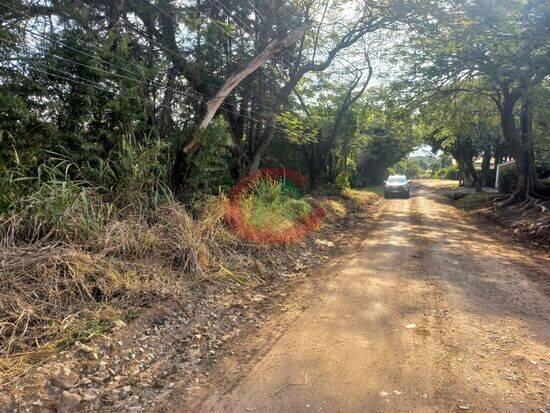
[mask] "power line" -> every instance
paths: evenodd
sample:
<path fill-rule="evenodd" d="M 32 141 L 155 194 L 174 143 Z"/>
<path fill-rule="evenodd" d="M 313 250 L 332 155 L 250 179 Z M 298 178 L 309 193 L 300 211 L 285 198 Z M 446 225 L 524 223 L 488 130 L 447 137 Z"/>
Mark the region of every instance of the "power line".
<path fill-rule="evenodd" d="M 279 17 L 285 26 L 288 28 L 288 24 L 286 22 L 280 15 L 273 7 L 271 3 L 271 0 L 267 0 L 267 2 L 273 13 L 275 17 Z M 279 10 L 286 4 L 287 0 L 285 0 L 285 1 L 279 8 Z"/>
<path fill-rule="evenodd" d="M 169 14 L 164 10 L 152 2 L 150 2 L 147 0 L 142 0 L 146 3 L 151 6 L 152 6 L 158 10 L 176 23 L 178 23 L 174 16 L 172 16 Z M 231 34 L 223 27 L 218 24 L 215 20 L 210 19 L 211 23 L 217 27 L 224 32 L 227 37 L 232 38 Z M 199 15 L 203 14 L 196 6 L 192 5 L 189 6 L 193 8 L 199 13 Z M 240 45 L 248 52 L 247 47 L 243 44 Z M 215 47 L 211 44 L 214 48 L 222 53 L 224 52 Z"/>
<path fill-rule="evenodd" d="M 65 80 L 70 83 L 82 85 L 108 92 L 112 94 L 116 94 L 115 90 L 108 89 L 97 82 L 68 72 L 61 69 L 49 66 L 43 63 L 38 62 L 31 58 L 20 57 L 16 59 L 22 61 L 27 61 L 37 72 Z M 43 92 L 50 93 L 36 81 L 34 81 Z M 155 106 L 158 108 L 171 108 L 165 105 L 160 104 Z M 52 70 L 63 74 L 67 76 L 60 75 L 56 73 L 52 73 Z M 36 66 L 46 68 L 46 70 L 42 70 Z M 0 40 L 5 41 L 7 39 L 0 39 Z M 75 63 L 79 62 L 72 62 Z"/>
<path fill-rule="evenodd" d="M 230 15 L 231 11 L 226 8 L 221 2 L 217 1 L 216 2 L 220 11 L 227 17 L 235 21 L 237 21 L 241 23 L 245 28 L 250 30 L 249 33 L 253 35 L 255 35 L 254 30 L 251 26 L 249 26 L 242 20 L 239 17 Z M 216 5 L 213 1 L 209 0 L 207 0 L 211 5 L 216 6 Z M 224 12 L 224 10 L 228 11 L 230 13 L 229 14 Z"/>
<path fill-rule="evenodd" d="M 209 99 L 211 98 L 196 92 L 201 97 L 198 97 L 182 90 L 174 89 L 143 76 L 128 69 L 115 65 L 100 58 L 68 45 L 64 43 L 35 32 L 29 29 L 21 28 L 22 30 L 42 39 L 59 45 L 97 60 L 109 66 L 119 69 L 140 77 L 148 82 L 146 83 L 141 81 L 141 83 L 147 84 L 152 83 L 159 87 L 164 89 L 174 91 L 174 93 L 180 93 L 186 96 L 200 101 L 202 99 Z M 99 70 L 108 74 L 134 81 L 140 82 L 140 81 L 137 79 L 130 78 L 119 74 L 113 73 L 78 62 L 58 56 L 62 59 L 73 63 L 79 65 L 91 68 L 95 70 Z M 20 14 L 21 15 L 31 19 L 31 17 L 20 11 L 10 6 L 0 2 L 0 4 L 5 6 Z M 144 68 L 122 59 L 124 62 L 132 64 L 142 70 L 145 69 Z M 249 119 L 258 122 L 259 120 L 249 115 Z M 12 23 L 0 17 L 0 19 L 8 24 L 12 24 Z M 89 45 L 97 49 L 97 47 L 90 43 L 82 42 Z M 258 113 L 249 108 L 248 113 Z M 263 98 L 273 103 L 278 104 L 263 96 Z M 252 93 L 250 94 L 256 97 L 258 96 Z M 278 129 L 284 132 L 284 130 L 276 127 Z M 57 56 L 53 53 L 50 54 Z M 283 106 L 287 110 L 289 109 Z"/>
<path fill-rule="evenodd" d="M 132 26 L 128 24 L 125 20 L 122 20 L 123 24 L 138 35 L 146 38 L 155 45 L 165 51 L 181 59 L 181 54 L 165 47 L 152 38 L 137 30 Z M 176 19 L 165 11 L 147 0 L 141 0 L 150 5 L 152 5 L 175 22 L 178 23 Z M 280 102 L 276 102 L 262 95 L 261 98 L 278 106 Z M 209 44 L 213 48 L 223 54 L 225 52 L 216 47 L 213 43 L 206 41 L 205 43 Z M 210 70 L 197 62 L 193 62 L 193 64 L 206 71 Z M 73 0 L 83 5 L 89 9 L 93 8 L 80 0 Z M 289 67 L 291 66 L 281 55 L 281 61 Z M 201 80 L 187 72 L 187 75 L 199 81 Z M 257 98 L 257 94 L 250 92 L 248 93 Z M 226 17 L 231 18 L 232 17 L 221 11 Z M 235 64 L 238 62 L 229 60 L 231 64 Z M 192 6 L 194 8 L 200 13 L 202 12 L 196 7 Z M 213 5 L 212 0 L 207 0 Z M 287 0 L 280 6 L 283 7 Z M 284 109 L 291 111 L 288 107 Z M 215 1 L 219 3 L 219 0 L 213 0 Z M 253 5 L 255 10 L 257 10 Z"/>
<path fill-rule="evenodd" d="M 99 85 L 99 83 L 93 81 L 70 73 L 57 68 L 52 68 L 42 63 L 33 60 L 29 58 L 22 57 L 17 60 L 23 61 L 27 61 L 31 65 L 32 65 L 37 72 L 51 76 L 63 79 L 73 83 L 88 86 L 114 94 L 115 94 L 115 91 Z M 40 89 L 45 92 L 50 93 L 35 80 L 32 80 L 38 84 Z M 68 75 L 69 77 L 61 75 L 48 71 L 48 69 L 51 70 Z M 42 70 L 36 66 L 45 67 L 47 70 Z M 0 40 L 4 41 L 6 39 L 0 39 Z"/>
<path fill-rule="evenodd" d="M 165 47 L 150 37 L 138 31 L 134 27 L 130 26 L 123 20 L 121 21 L 131 30 L 135 33 L 146 38 L 154 44 L 160 48 L 178 57 L 182 56 L 172 50 Z M 165 11 L 153 4 L 148 2 L 147 0 L 142 0 L 154 6 L 161 11 L 166 15 L 175 21 L 176 21 L 174 17 L 170 15 Z M 267 101 L 276 105 L 279 105 L 279 102 L 276 102 L 270 99 L 265 96 L 260 96 Z M 208 71 L 208 69 L 196 62 L 192 62 L 197 66 L 203 69 Z M 206 43 L 211 45 L 215 49 L 221 52 L 220 49 L 218 49 L 211 43 L 207 41 Z M 259 96 L 253 92 L 249 92 L 252 96 L 257 98 Z M 91 7 L 79 0 L 74 0 L 79 2 L 87 7 Z M 281 57 L 281 59 L 287 66 L 291 65 Z M 233 18 L 228 15 L 222 11 L 223 14 L 229 18 Z M 193 79 L 200 80 L 195 77 L 189 74 L 189 76 L 195 78 Z M 283 106 L 286 110 L 291 111 L 289 108 Z M 211 0 L 208 0 L 210 4 L 214 5 Z M 246 24 L 242 20 L 238 19 L 241 23 Z M 195 6 L 194 8 L 200 13 L 200 11 Z M 221 7 L 225 7 L 220 4 Z M 253 5 L 255 10 L 257 10 Z M 237 63 L 233 61 L 232 63 Z M 220 2 L 216 0 L 216 2 Z"/>
<path fill-rule="evenodd" d="M 27 60 L 38 72 L 56 77 L 74 83 L 88 86 L 115 94 L 115 91 L 111 90 L 99 85 L 99 83 L 65 71 L 61 69 L 49 66 L 39 62 L 33 61 L 32 58 L 19 58 L 19 60 Z M 49 54 L 61 60 L 85 67 L 103 72 L 109 75 L 114 76 L 147 85 L 150 83 L 118 74 L 68 59 L 62 57 L 51 52 Z M 172 90 L 175 94 L 182 94 L 195 100 L 200 102 L 200 98 L 180 90 L 174 89 L 159 83 L 159 88 L 163 88 L 168 90 Z M 154 107 L 161 108 L 169 108 L 171 107 L 161 104 L 159 104 Z M 5 39 L 0 39 L 11 44 L 16 45 L 16 42 Z M 39 70 L 36 66 L 37 65 L 44 67 L 50 71 Z M 59 75 L 51 72 L 52 70 L 72 77 L 70 77 Z M 76 81 L 74 78 L 81 79 Z"/>
<path fill-rule="evenodd" d="M 250 0 L 246 0 L 249 5 L 256 11 L 256 13 L 260 16 L 265 20 L 266 18 L 251 2 Z"/>
<path fill-rule="evenodd" d="M 94 83 L 93 81 L 89 81 L 89 83 L 85 83 L 68 77 L 56 74 L 46 70 L 41 70 L 35 66 L 34 70 L 45 75 L 50 76 L 61 79 L 73 84 L 76 84 L 85 86 L 115 94 L 115 92 L 111 90 L 105 88 Z M 36 80 L 32 80 L 38 87 L 42 91 L 49 94 L 49 92 Z M 170 106 L 162 105 L 154 105 L 158 109 L 163 108 L 172 109 Z M 34 66 L 33 62 L 29 63 Z"/>
<path fill-rule="evenodd" d="M 173 21 L 177 24 L 178 23 L 174 16 L 172 16 L 166 12 L 166 11 L 159 7 L 155 4 L 150 2 L 147 0 L 141 0 L 146 4 L 154 7 Z M 209 43 L 211 47 L 212 47 L 219 52 L 223 54 L 226 53 L 220 49 L 216 46 L 210 43 Z M 226 35 L 230 37 L 230 36 L 224 28 L 218 25 L 216 24 L 218 23 L 213 22 L 216 26 L 220 28 Z M 201 13 L 199 9 L 194 6 L 190 6 L 196 9 L 199 13 L 200 14 Z M 78 1 L 82 4 L 84 4 L 88 7 L 91 7 L 90 6 L 80 1 Z"/>
<path fill-rule="evenodd" d="M 58 68 L 54 68 L 45 64 L 31 60 L 33 58 L 26 58 L 22 57 L 17 60 L 28 61 L 30 65 L 34 67 L 37 72 L 67 81 L 74 84 L 82 85 L 111 93 L 116 95 L 116 91 L 112 90 L 100 85 L 99 83 L 65 71 Z M 163 105 L 154 105 L 158 108 L 170 108 L 169 106 Z M 258 119 L 249 115 L 249 119 L 258 122 Z M 279 131 L 286 132 L 285 130 L 278 127 L 274 127 Z M 63 59 L 73 63 L 78 64 L 78 62 L 75 62 L 68 59 Z M 39 86 L 39 88 L 45 92 L 47 92 L 43 87 Z M 47 70 L 43 70 L 36 66 L 44 67 Z M 123 77 L 127 79 L 137 81 L 134 79 Z M 91 68 L 96 69 L 91 66 L 84 65 Z M 0 39 L 3 41 L 8 41 L 5 39 Z M 56 72 L 52 74 L 52 70 Z M 254 110 L 249 112 L 254 113 Z M 15 42 L 9 42 L 13 44 Z M 58 74 L 58 73 L 62 73 L 62 75 Z M 176 94 L 179 91 L 175 91 Z M 113 73 L 105 72 L 111 74 Z"/>
<path fill-rule="evenodd" d="M 32 30 L 25 28 L 21 28 L 23 31 L 41 39 L 48 41 L 91 58 L 99 61 L 107 65 L 129 73 L 139 77 L 149 82 L 155 82 L 155 81 L 144 76 L 129 69 L 118 66 L 110 62 L 108 62 L 98 57 L 86 52 L 79 49 L 73 47 L 57 40 L 45 36 Z M 9 6 L 5 4 L 0 1 L 0 5 L 3 5 L 30 19 L 31 17 L 20 11 Z M 83 43 L 92 47 L 96 48 L 96 46 L 88 42 L 82 41 Z M 1 17 L 0 16 L 0 20 L 9 24 L 14 24 Z M 134 64 L 138 68 L 143 70 L 144 68 Z"/>
<path fill-rule="evenodd" d="M 210 19 L 213 24 L 220 28 L 229 38 L 232 38 L 231 34 L 229 33 L 222 27 L 213 19 L 211 19 L 207 16 L 206 17 Z M 248 47 L 243 43 L 241 43 L 241 45 L 246 52 L 250 53 L 249 47 Z M 195 9 L 199 14 L 200 15 L 202 14 L 200 10 L 196 7 L 196 6 L 192 5 L 190 6 Z M 221 9 L 220 7 L 220 12 L 221 10 L 223 15 L 224 13 L 229 19 L 229 16 L 225 14 Z M 250 54 L 254 55 L 254 52 Z M 252 32 L 253 34 L 253 28 L 252 30 L 251 28 Z M 208 0 L 211 4 L 210 0 Z M 243 24 L 245 23 L 241 21 Z M 146 1 L 148 0 L 143 0 Z"/>
<path fill-rule="evenodd" d="M 256 35 L 252 26 L 248 26 L 246 23 L 236 16 L 230 15 L 231 11 L 224 6 L 219 0 L 214 0 L 219 6 L 220 11 L 224 14 L 227 18 L 237 22 L 237 20 L 243 24 L 246 28 L 250 30 L 249 33 L 253 35 Z M 282 18 L 273 8 L 270 3 L 270 6 L 275 15 L 279 17 L 288 29 L 288 25 Z M 281 54 L 281 61 L 286 65 L 290 67 L 290 64 L 284 60 L 283 56 Z M 248 2 L 253 8 L 255 10 L 259 13 L 259 12 L 248 0 Z M 210 4 L 215 5 L 211 0 L 207 0 Z M 229 12 L 229 14 L 222 11 L 225 10 Z M 275 31 L 278 35 L 279 34 L 276 29 Z M 266 19 L 263 15 L 261 16 Z"/>
<path fill-rule="evenodd" d="M 95 70 L 97 70 L 107 74 L 113 76 L 147 85 L 149 84 L 138 79 L 134 79 L 129 77 L 107 71 L 103 69 L 92 66 L 59 56 L 51 52 L 49 54 L 58 59 Z M 48 69 L 57 71 L 66 75 L 75 77 L 91 84 L 89 85 L 97 88 L 98 83 L 71 73 L 37 62 L 30 62 L 34 66 L 37 64 Z M 198 96 L 192 95 L 184 91 L 174 89 L 159 83 L 157 87 L 172 91 L 176 94 L 182 94 L 199 102 L 203 99 L 208 100 L 209 98 L 201 94 Z M 71 80 L 73 79 L 53 74 L 51 75 L 67 80 Z M 0 39 L 1 40 L 16 45 L 16 42 L 5 39 Z M 259 120 L 249 115 L 250 119 L 258 122 Z M 257 111 L 250 110 L 250 113 L 259 115 Z M 100 87 L 103 90 L 113 93 L 113 91 Z M 165 105 L 159 105 L 156 107 L 168 107 Z M 29 60 L 31 59 L 20 58 L 20 60 Z M 79 84 L 83 84 L 80 80 Z"/>
<path fill-rule="evenodd" d="M 26 28 L 20 28 L 25 32 L 44 40 L 49 41 L 60 46 L 65 47 L 71 50 L 101 62 L 107 65 L 126 72 L 145 80 L 148 84 L 150 82 L 161 88 L 168 88 L 168 89 L 188 96 L 198 100 L 201 98 L 194 96 L 190 93 L 182 90 L 170 88 L 167 86 L 146 77 L 133 71 L 106 61 L 98 57 L 51 38 L 49 38 L 41 34 Z M 0 5 L 6 6 L 20 14 L 30 19 L 31 17 L 20 11 L 5 4 L 0 1 Z M 145 68 L 121 58 L 126 63 L 131 64 L 141 70 L 144 70 Z M 83 43 L 99 50 L 96 46 L 88 42 L 83 41 Z M 12 25 L 12 23 L 0 17 L 0 20 Z M 78 64 L 82 64 L 71 60 L 72 63 Z M 200 97 L 204 98 L 206 96 L 199 94 Z M 133 79 L 134 81 L 138 81 L 137 79 Z M 110 53 L 113 57 L 114 54 Z M 126 77 L 127 79 L 131 78 Z"/>
<path fill-rule="evenodd" d="M 146 38 L 153 44 L 165 51 L 181 59 L 181 54 L 176 52 L 171 49 L 165 47 L 161 44 L 152 38 L 137 30 L 126 22 L 125 19 L 121 21 L 131 30 L 138 35 Z M 279 103 L 272 100 L 263 95 L 262 94 L 261 98 L 275 105 L 279 105 Z M 193 64 L 206 71 L 210 70 L 197 62 L 193 62 Z M 79 0 L 74 0 L 86 7 L 90 10 L 94 10 L 90 6 L 83 2 Z M 201 80 L 187 72 L 187 76 L 191 77 L 196 80 Z M 249 92 L 252 97 L 258 98 L 257 93 Z M 291 111 L 289 108 L 285 107 L 286 110 Z M 252 113 L 258 114 L 258 112 L 254 111 Z M 167 16 L 173 18 L 173 17 L 167 14 Z M 143 0 L 149 4 L 147 0 Z M 230 62 L 234 64 L 237 62 Z M 205 96 L 201 94 L 202 98 Z M 213 47 L 215 46 L 210 43 Z M 131 63 L 130 61 L 126 63 Z"/>

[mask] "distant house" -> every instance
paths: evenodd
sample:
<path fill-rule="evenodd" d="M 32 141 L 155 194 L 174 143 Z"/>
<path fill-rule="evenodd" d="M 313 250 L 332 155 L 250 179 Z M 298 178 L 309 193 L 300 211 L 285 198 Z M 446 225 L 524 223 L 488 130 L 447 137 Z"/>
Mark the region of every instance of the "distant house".
<path fill-rule="evenodd" d="M 481 157 L 476 157 L 474 161 L 474 166 L 475 170 L 481 171 L 482 169 L 483 158 Z M 490 162 L 490 169 L 493 169 L 495 166 L 495 160 L 492 156 Z"/>
<path fill-rule="evenodd" d="M 515 167 L 515 162 L 516 161 L 512 160 L 497 165 L 496 169 L 495 188 L 498 189 L 499 177 L 500 173 L 504 170 L 506 169 Z"/>

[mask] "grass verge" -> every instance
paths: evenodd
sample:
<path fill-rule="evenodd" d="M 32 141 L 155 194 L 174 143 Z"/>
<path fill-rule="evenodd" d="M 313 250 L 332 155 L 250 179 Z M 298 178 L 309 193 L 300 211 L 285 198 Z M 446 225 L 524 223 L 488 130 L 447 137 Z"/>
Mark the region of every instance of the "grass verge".
<path fill-rule="evenodd" d="M 273 232 L 282 232 L 293 226 L 313 211 L 312 205 L 306 200 L 301 197 L 297 190 L 293 190 L 286 187 L 279 181 L 269 179 L 257 180 L 253 188 L 244 198 L 241 203 L 245 220 L 253 227 L 264 230 L 268 229 Z"/>
<path fill-rule="evenodd" d="M 456 200 L 456 206 L 462 209 L 470 211 L 478 209 L 487 207 L 494 201 L 495 193 L 481 192 L 467 194 Z"/>
<path fill-rule="evenodd" d="M 95 187 L 85 180 L 74 180 L 66 173 L 59 173 L 53 170 L 38 180 L 18 180 L 10 177 L 9 185 L 24 182 L 16 202 L 7 202 L 0 225 L 0 355 L 0 382 L 20 374 L 33 365 L 78 341 L 85 341 L 106 333 L 121 320 L 128 321 L 148 307 L 182 296 L 184 292 L 206 280 L 224 279 L 246 286 L 259 280 L 238 268 L 255 247 L 266 255 L 265 246 L 259 247 L 239 242 L 224 224 L 223 200 L 218 197 L 210 198 L 193 214 L 163 192 L 163 202 L 151 202 L 149 207 L 132 203 L 125 206 L 108 197 L 101 188 Z M 355 209 L 376 201 L 379 197 L 371 191 L 349 190 L 340 195 L 333 194 L 314 197 L 303 197 L 293 188 L 287 188 L 279 182 L 262 180 L 244 199 L 243 208 L 251 224 L 259 228 L 283 232 L 300 221 L 319 205 L 327 209 L 329 222 L 337 221 Z"/>

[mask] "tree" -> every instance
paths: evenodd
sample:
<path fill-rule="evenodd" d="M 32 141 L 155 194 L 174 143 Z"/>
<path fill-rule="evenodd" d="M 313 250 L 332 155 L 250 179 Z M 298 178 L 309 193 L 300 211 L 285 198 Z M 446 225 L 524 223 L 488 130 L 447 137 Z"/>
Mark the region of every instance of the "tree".
<path fill-rule="evenodd" d="M 225 99 L 239 84 L 243 80 L 264 64 L 271 58 L 285 48 L 294 43 L 303 36 L 309 25 L 305 24 L 300 27 L 292 30 L 283 37 L 271 40 L 253 59 L 226 79 L 218 91 L 206 102 L 204 111 L 194 131 L 186 143 L 177 150 L 173 168 L 172 169 L 172 184 L 175 189 L 180 188 L 183 183 L 182 179 L 187 157 L 191 156 L 196 152 L 203 140 L 203 134 Z"/>
<path fill-rule="evenodd" d="M 311 82 L 308 86 L 309 90 L 303 89 L 297 93 L 303 115 L 303 128 L 315 131 L 315 136 L 305 140 L 302 145 L 305 161 L 308 169 L 311 186 L 315 187 L 325 178 L 330 182 L 334 183 L 338 174 L 338 164 L 339 158 L 343 159 L 342 168 L 347 181 L 347 163 L 351 142 L 355 127 L 353 107 L 366 90 L 372 76 L 373 71 L 367 55 L 366 58 L 366 68 L 352 68 L 341 75 L 343 79 L 335 84 L 328 79 L 334 79 L 334 73 L 319 77 L 318 82 Z M 315 102 L 315 105 L 309 105 L 301 94 L 308 94 L 308 100 Z M 338 146 L 343 150 L 338 155 Z"/>
<path fill-rule="evenodd" d="M 357 115 L 358 128 L 355 132 L 360 143 L 357 153 L 357 180 L 360 185 L 381 184 L 386 177 L 388 168 L 394 165 L 411 152 L 418 146 L 418 139 L 413 127 L 411 115 L 408 111 L 404 111 L 395 106 L 394 97 L 386 91 L 378 89 L 373 91 L 367 96 L 361 109 Z"/>
<path fill-rule="evenodd" d="M 525 199 L 547 189 L 536 179 L 532 140 L 533 92 L 550 73 L 549 33 L 550 9 L 549 3 L 536 0 L 503 2 L 479 0 L 462 0 L 457 2 L 441 2 L 426 14 L 425 18 L 414 24 L 415 34 L 409 38 L 408 48 L 412 51 L 408 58 L 411 68 L 409 84 L 414 83 L 413 89 L 422 89 L 423 93 L 443 95 L 457 91 L 465 91 L 484 94 L 492 100 L 498 109 L 502 133 L 515 159 L 519 176 L 517 188 L 509 202 L 521 198 Z M 476 79 L 463 89 L 461 81 Z"/>
<path fill-rule="evenodd" d="M 497 114 L 489 109 L 493 107 L 487 97 L 463 92 L 442 98 L 435 98 L 421 107 L 420 111 L 418 132 L 422 137 L 425 143 L 430 145 L 434 151 L 441 150 L 453 156 L 457 162 L 460 170 L 467 178 L 471 179 L 478 192 L 488 180 L 490 162 L 491 158 L 500 145 L 501 137 L 496 118 Z M 479 174 L 474 165 L 474 160 L 483 153 L 482 170 Z"/>

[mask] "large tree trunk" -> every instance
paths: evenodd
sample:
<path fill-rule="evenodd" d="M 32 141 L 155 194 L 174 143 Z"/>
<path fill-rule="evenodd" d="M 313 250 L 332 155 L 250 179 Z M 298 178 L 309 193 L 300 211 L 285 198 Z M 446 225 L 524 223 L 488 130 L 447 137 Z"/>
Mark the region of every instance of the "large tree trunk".
<path fill-rule="evenodd" d="M 495 169 L 499 164 L 503 163 L 504 158 L 504 154 L 501 148 L 499 147 L 498 147 L 494 149 L 494 157 Z"/>
<path fill-rule="evenodd" d="M 482 184 L 481 179 L 478 173 L 475 169 L 474 165 L 473 158 L 468 158 L 464 164 L 466 170 L 469 175 L 471 176 L 474 188 L 475 188 L 476 192 L 480 192 L 482 189 Z"/>
<path fill-rule="evenodd" d="M 328 181 L 333 184 L 336 183 L 337 169 L 336 161 L 337 163 L 336 157 L 334 153 L 334 150 L 331 150 L 328 155 L 327 166 L 327 173 Z"/>
<path fill-rule="evenodd" d="M 536 191 L 536 175 L 534 161 L 534 152 L 532 138 L 532 115 L 533 103 L 531 97 L 525 97 L 522 102 L 520 114 L 521 144 L 515 147 L 515 151 L 516 163 L 518 171 L 518 178 L 517 191 L 526 196 L 534 195 Z"/>
<path fill-rule="evenodd" d="M 258 169 L 263 156 L 269 147 L 272 141 L 275 136 L 276 130 L 277 117 L 284 109 L 289 100 L 291 89 L 283 89 L 279 95 L 278 102 L 274 107 L 270 109 L 270 113 L 266 121 L 266 125 L 261 135 L 261 139 L 255 139 L 255 142 L 250 143 L 251 152 L 250 157 L 250 161 L 247 172 L 248 175 L 255 173 Z"/>
<path fill-rule="evenodd" d="M 270 116 L 267 122 L 266 128 L 264 130 L 264 137 L 254 152 L 248 169 L 248 173 L 249 175 L 254 173 L 258 170 L 260 163 L 262 157 L 267 150 L 275 134 L 275 127 L 276 121 L 275 116 Z"/>
<path fill-rule="evenodd" d="M 214 96 L 207 101 L 205 106 L 205 110 L 195 130 L 188 141 L 177 151 L 171 175 L 171 180 L 172 186 L 175 192 L 180 192 L 185 178 L 188 166 L 188 157 L 192 156 L 200 146 L 204 136 L 204 132 L 217 112 L 219 108 L 226 98 L 239 84 L 244 79 L 259 68 L 272 57 L 282 50 L 295 42 L 304 35 L 309 26 L 309 23 L 290 31 L 284 38 L 278 38 L 271 41 L 247 64 L 228 78 Z"/>
<path fill-rule="evenodd" d="M 304 145 L 304 154 L 308 170 L 309 184 L 312 189 L 314 189 L 318 187 L 321 181 L 323 169 L 324 162 L 319 155 L 318 146 L 313 143 L 308 144 Z M 321 132 L 319 132 L 318 140 L 322 138 Z"/>
<path fill-rule="evenodd" d="M 165 137 L 171 135 L 175 128 L 175 125 L 172 114 L 172 105 L 174 97 L 175 97 L 177 69 L 171 66 L 167 71 L 167 78 L 166 87 L 164 95 L 161 106 L 160 117 L 160 136 Z"/>
<path fill-rule="evenodd" d="M 517 199 L 524 199 L 535 194 L 536 179 L 534 165 L 534 156 L 532 144 L 532 102 L 530 98 L 526 97 L 523 101 L 520 114 L 520 119 L 521 131 L 518 131 L 514 115 L 514 108 L 517 101 L 512 98 L 507 96 L 502 104 L 499 108 L 503 133 L 505 139 L 509 145 L 517 167 L 518 180 L 515 192 L 512 195 L 510 201 Z M 509 204 L 506 201 L 503 205 Z"/>
<path fill-rule="evenodd" d="M 490 168 L 492 153 L 491 148 L 486 148 L 486 149 L 483 154 L 481 169 L 481 185 L 486 187 L 490 185 L 489 184 L 491 180 L 491 172 Z"/>

